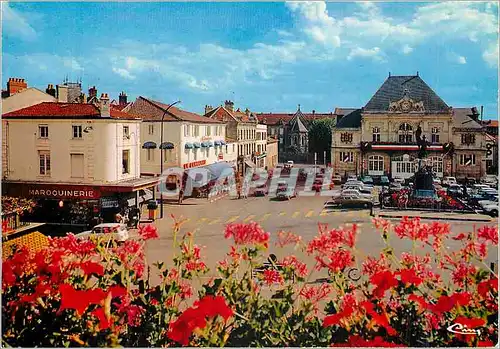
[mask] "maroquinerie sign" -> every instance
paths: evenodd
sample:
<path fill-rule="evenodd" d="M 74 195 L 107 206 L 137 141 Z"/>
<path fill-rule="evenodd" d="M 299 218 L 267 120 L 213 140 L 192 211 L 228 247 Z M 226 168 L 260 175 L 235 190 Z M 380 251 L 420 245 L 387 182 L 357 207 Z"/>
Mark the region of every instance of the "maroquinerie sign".
<path fill-rule="evenodd" d="M 97 189 L 90 187 L 68 186 L 57 186 L 38 186 L 34 187 L 30 186 L 27 189 L 28 195 L 32 197 L 43 198 L 64 198 L 87 199 L 96 199 L 100 197 L 100 193 Z"/>
<path fill-rule="evenodd" d="M 198 160 L 200 161 L 190 162 L 192 163 L 187 163 L 183 165 L 183 168 L 186 169 L 202 166 L 206 164 L 206 160 Z"/>

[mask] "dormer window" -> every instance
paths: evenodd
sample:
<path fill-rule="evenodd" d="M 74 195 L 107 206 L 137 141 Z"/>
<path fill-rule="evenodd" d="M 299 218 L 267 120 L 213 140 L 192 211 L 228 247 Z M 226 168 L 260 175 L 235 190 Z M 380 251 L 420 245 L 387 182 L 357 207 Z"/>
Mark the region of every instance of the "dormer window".
<path fill-rule="evenodd" d="M 378 127 L 374 127 L 372 131 L 372 140 L 375 144 L 375 142 L 380 142 L 380 128 Z"/>
<path fill-rule="evenodd" d="M 475 144 L 475 135 L 473 134 L 461 134 L 461 144 L 470 145 Z"/>
<path fill-rule="evenodd" d="M 399 126 L 399 132 L 398 130 L 399 138 L 399 143 L 412 143 L 413 141 L 413 128 L 410 124 L 406 123 L 404 123 Z"/>
<path fill-rule="evenodd" d="M 341 136 L 341 142 L 346 143 L 352 143 L 353 138 L 353 134 L 351 133 L 342 133 Z"/>

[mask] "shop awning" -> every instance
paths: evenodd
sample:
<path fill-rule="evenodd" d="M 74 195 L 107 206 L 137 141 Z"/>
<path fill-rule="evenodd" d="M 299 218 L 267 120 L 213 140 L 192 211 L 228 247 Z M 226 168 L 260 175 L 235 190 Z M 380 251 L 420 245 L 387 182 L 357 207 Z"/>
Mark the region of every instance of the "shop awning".
<path fill-rule="evenodd" d="M 164 142 L 163 144 L 162 142 L 159 148 L 162 149 L 174 149 L 174 144 L 171 142 Z"/>
<path fill-rule="evenodd" d="M 142 147 L 144 149 L 155 149 L 157 148 L 157 144 L 156 143 L 151 141 L 148 141 L 144 143 Z"/>
<path fill-rule="evenodd" d="M 185 149 L 192 149 L 194 146 L 192 143 L 185 143 Z"/>
<path fill-rule="evenodd" d="M 220 143 L 221 145 L 225 145 L 227 143 L 223 140 L 221 140 Z"/>
<path fill-rule="evenodd" d="M 201 144 L 198 142 L 194 142 L 193 144 L 194 148 L 201 148 Z"/>
<path fill-rule="evenodd" d="M 208 148 L 209 146 L 209 142 L 202 142 L 201 145 L 201 147 Z"/>
<path fill-rule="evenodd" d="M 208 173 L 208 181 L 212 181 L 218 179 L 221 175 L 226 169 L 232 169 L 233 165 L 227 162 L 220 162 L 200 167 L 187 170 L 187 172 L 188 176 L 192 178 L 193 180 L 197 180 L 197 176 L 201 169 L 202 170 L 206 170 Z M 198 175 L 198 179 L 200 178 Z"/>
<path fill-rule="evenodd" d="M 214 145 L 217 146 L 221 146 L 222 145 L 220 141 L 216 140 L 215 142 L 214 140 Z"/>
<path fill-rule="evenodd" d="M 245 160 L 245 164 L 250 167 L 254 168 L 257 166 L 250 160 Z"/>

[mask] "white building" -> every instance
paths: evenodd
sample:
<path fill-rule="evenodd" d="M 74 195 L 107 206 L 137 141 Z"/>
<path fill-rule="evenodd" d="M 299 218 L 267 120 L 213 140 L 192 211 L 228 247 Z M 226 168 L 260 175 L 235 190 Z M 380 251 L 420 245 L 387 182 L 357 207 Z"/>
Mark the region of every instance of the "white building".
<path fill-rule="evenodd" d="M 267 125 L 263 124 L 256 124 L 256 139 L 255 144 L 256 142 L 255 163 L 257 168 L 262 168 L 266 167 L 267 145 Z"/>
<path fill-rule="evenodd" d="M 6 149 L 6 162 L 3 173 L 3 190 L 9 195 L 54 201 L 63 207 L 66 201 L 69 206 L 83 205 L 88 208 L 99 211 L 103 208 L 115 208 L 130 199 L 138 199 L 138 191 L 155 186 L 155 180 L 140 178 L 140 153 L 141 149 L 140 128 L 141 119 L 110 108 L 108 95 L 103 94 L 100 100 L 99 108 L 92 104 L 46 102 L 14 111 L 3 115 L 5 129 L 3 142 Z"/>
<path fill-rule="evenodd" d="M 163 154 L 163 169 L 174 167 L 182 167 L 186 169 L 205 166 L 223 161 L 236 164 L 237 150 L 236 145 L 226 143 L 226 131 L 224 123 L 206 118 L 194 113 L 188 112 L 175 107 L 170 107 L 167 112 L 168 105 L 148 99 L 140 96 L 131 106 L 124 109 L 124 111 L 140 116 L 143 121 L 141 127 L 142 150 L 141 157 L 141 175 L 156 176 L 161 172 L 161 150 Z M 160 134 L 163 122 L 163 140 Z"/>

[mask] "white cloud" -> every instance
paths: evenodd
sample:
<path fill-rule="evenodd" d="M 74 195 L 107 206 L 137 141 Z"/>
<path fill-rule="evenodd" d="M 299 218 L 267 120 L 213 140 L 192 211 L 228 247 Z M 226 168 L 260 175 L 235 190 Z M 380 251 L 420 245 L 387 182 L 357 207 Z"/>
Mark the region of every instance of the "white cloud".
<path fill-rule="evenodd" d="M 378 61 L 382 61 L 384 60 L 382 54 L 382 52 L 379 47 L 375 47 L 370 49 L 366 49 L 359 47 L 357 47 L 352 49 L 347 57 L 348 60 L 352 60 L 352 59 L 357 57 L 366 58 L 370 58 Z"/>
<path fill-rule="evenodd" d="M 499 46 L 498 42 L 490 44 L 488 48 L 483 52 L 482 56 L 485 62 L 491 67 L 498 67 L 499 53 Z"/>
<path fill-rule="evenodd" d="M 461 64 L 466 64 L 466 58 L 463 56 L 459 56 L 458 59 L 458 63 Z"/>
<path fill-rule="evenodd" d="M 466 58 L 453 52 L 449 52 L 447 55 L 448 60 L 451 62 L 458 64 L 466 64 L 467 62 Z"/>
<path fill-rule="evenodd" d="M 64 57 L 62 58 L 61 58 L 63 62 L 63 66 L 70 69 L 72 71 L 79 71 L 83 70 L 83 67 L 79 64 L 80 63 L 73 58 L 65 57 Z"/>
<path fill-rule="evenodd" d="M 7 1 L 1 1 L 0 4 L 1 8 L 2 26 L 3 30 L 6 35 L 30 41 L 36 39 L 37 35 L 36 31 L 30 24 L 27 19 L 19 12 L 11 7 Z"/>
<path fill-rule="evenodd" d="M 408 54 L 412 52 L 413 52 L 414 49 L 410 46 L 407 44 L 403 46 L 402 51 L 404 54 Z"/>
<path fill-rule="evenodd" d="M 113 67 L 112 70 L 114 72 L 122 77 L 126 79 L 133 80 L 136 78 L 134 75 L 133 75 L 127 70 L 126 69 Z"/>

